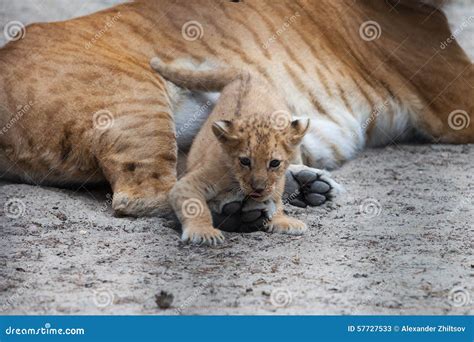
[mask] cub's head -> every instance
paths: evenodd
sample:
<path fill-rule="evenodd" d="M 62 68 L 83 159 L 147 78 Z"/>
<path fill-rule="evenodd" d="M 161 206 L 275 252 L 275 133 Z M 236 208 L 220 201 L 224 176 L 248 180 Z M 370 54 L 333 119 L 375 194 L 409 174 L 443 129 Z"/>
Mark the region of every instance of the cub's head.
<path fill-rule="evenodd" d="M 244 193 L 257 201 L 265 201 L 271 196 L 279 181 L 283 181 L 285 172 L 293 158 L 298 146 L 309 127 L 309 120 L 296 120 L 292 121 L 290 116 L 285 123 L 273 121 L 270 115 L 252 115 L 230 121 L 226 120 L 218 121 L 213 124 L 213 132 L 221 144 L 228 157 L 226 162 L 230 164 L 235 177 Z"/>

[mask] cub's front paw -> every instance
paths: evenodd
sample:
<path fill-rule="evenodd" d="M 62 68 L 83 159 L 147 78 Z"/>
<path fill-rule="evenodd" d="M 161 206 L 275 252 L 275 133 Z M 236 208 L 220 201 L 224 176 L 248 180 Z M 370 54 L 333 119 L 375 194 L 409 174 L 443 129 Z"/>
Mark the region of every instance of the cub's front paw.
<path fill-rule="evenodd" d="M 277 217 L 269 222 L 267 228 L 267 232 L 287 234 L 294 235 L 301 235 L 305 233 L 307 229 L 307 225 L 303 222 L 297 219 L 289 217 L 284 216 L 282 217 Z"/>
<path fill-rule="evenodd" d="M 286 175 L 285 190 L 283 200 L 295 206 L 301 207 L 312 206 L 318 206 L 344 192 L 344 188 L 331 178 L 330 173 L 324 170 L 315 169 L 304 165 L 291 165 L 288 170 Z"/>
<path fill-rule="evenodd" d="M 189 227 L 184 227 L 182 235 L 182 241 L 187 242 L 194 244 L 198 244 L 214 246 L 218 245 L 223 243 L 225 239 L 221 231 L 210 226 L 209 227 L 205 226 L 187 226 Z"/>

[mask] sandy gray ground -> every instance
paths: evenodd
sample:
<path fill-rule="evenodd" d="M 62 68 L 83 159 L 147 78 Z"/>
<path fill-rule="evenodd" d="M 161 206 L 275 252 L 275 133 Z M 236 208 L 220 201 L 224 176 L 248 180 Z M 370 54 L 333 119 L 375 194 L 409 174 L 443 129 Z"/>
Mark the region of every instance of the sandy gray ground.
<path fill-rule="evenodd" d="M 474 205 L 474 146 L 425 145 L 421 146 L 395 145 L 387 148 L 370 150 L 332 174 L 348 191 L 338 202 L 318 208 L 306 209 L 287 208 L 309 224 L 310 232 L 301 238 L 261 233 L 243 234 L 226 234 L 227 242 L 219 248 L 192 247 L 182 244 L 176 231 L 161 218 L 127 219 L 113 217 L 106 189 L 77 189 L 70 190 L 0 182 L 0 313 L 19 314 L 337 314 L 474 314 L 474 280 Z M 63 19 L 95 10 L 114 1 L 2 1 L 1 23 L 16 19 L 26 23 L 34 20 Z M 169 310 L 158 308 L 155 298 L 163 290 L 175 296 Z M 467 6 L 461 6 L 452 10 L 465 17 Z M 471 36 L 472 45 L 472 25 L 461 34 Z"/>

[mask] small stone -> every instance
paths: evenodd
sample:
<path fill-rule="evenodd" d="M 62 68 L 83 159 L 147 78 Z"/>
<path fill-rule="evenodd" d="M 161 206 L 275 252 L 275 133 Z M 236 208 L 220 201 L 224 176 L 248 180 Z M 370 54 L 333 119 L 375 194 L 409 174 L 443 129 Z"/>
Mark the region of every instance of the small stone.
<path fill-rule="evenodd" d="M 60 220 L 64 222 L 65 221 L 67 221 L 67 217 L 64 213 L 60 212 L 59 213 L 55 213 L 55 216 Z"/>
<path fill-rule="evenodd" d="M 357 273 L 352 276 L 355 278 L 367 278 L 368 276 L 367 274 L 363 274 Z"/>
<path fill-rule="evenodd" d="M 164 291 L 160 291 L 160 294 L 155 295 L 155 301 L 159 308 L 162 309 L 166 309 L 170 308 L 174 299 L 173 293 L 172 295 L 171 293 Z"/>
<path fill-rule="evenodd" d="M 300 263 L 300 257 L 297 255 L 293 257 L 292 262 L 297 265 L 301 264 Z"/>
<path fill-rule="evenodd" d="M 261 284 L 265 284 L 267 283 L 266 280 L 265 280 L 261 278 L 259 279 L 254 282 L 253 283 L 254 286 L 261 285 Z"/>

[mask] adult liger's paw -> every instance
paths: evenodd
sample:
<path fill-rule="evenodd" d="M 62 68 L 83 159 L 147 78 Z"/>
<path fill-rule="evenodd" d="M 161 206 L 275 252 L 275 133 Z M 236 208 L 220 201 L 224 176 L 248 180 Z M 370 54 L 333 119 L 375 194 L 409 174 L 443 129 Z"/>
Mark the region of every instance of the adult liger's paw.
<path fill-rule="evenodd" d="M 243 202 L 239 201 L 234 201 L 223 205 L 220 213 L 213 212 L 213 221 L 215 226 L 222 230 L 230 232 L 251 232 L 260 230 L 268 220 L 272 217 L 276 210 L 276 206 L 274 202 L 270 200 L 266 202 L 262 203 L 257 202 L 251 199 L 249 199 Z"/>
<path fill-rule="evenodd" d="M 171 212 L 167 203 L 167 193 L 158 194 L 153 197 L 142 197 L 132 196 L 123 192 L 117 192 L 113 194 L 112 207 L 117 216 L 130 216 L 134 217 L 149 216 L 153 216 L 159 214 L 167 214 Z"/>
<path fill-rule="evenodd" d="M 189 227 L 183 227 L 182 241 L 187 242 L 193 244 L 206 245 L 215 246 L 223 243 L 225 239 L 221 231 L 212 227 L 191 226 Z"/>
<path fill-rule="evenodd" d="M 303 165 L 291 165 L 286 173 L 285 192 L 283 198 L 284 202 L 287 202 L 295 206 L 301 207 L 312 206 L 318 206 L 323 204 L 327 201 L 332 199 L 344 191 L 342 186 L 333 180 L 328 172 L 324 170 L 316 169 Z"/>

